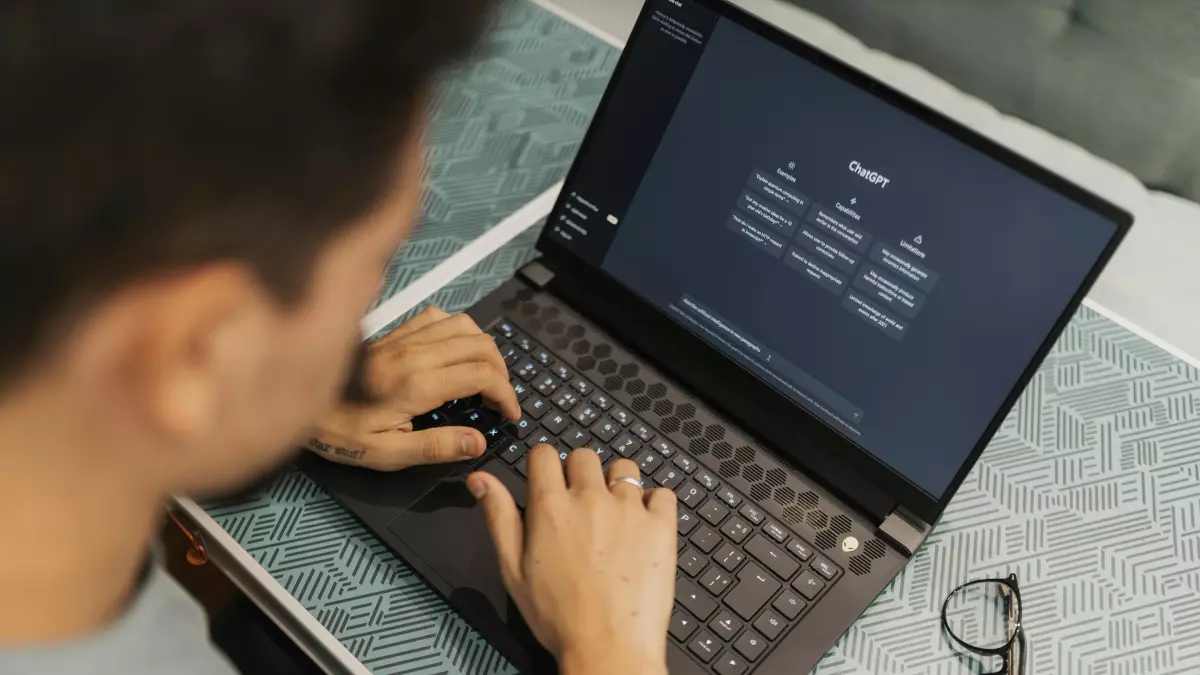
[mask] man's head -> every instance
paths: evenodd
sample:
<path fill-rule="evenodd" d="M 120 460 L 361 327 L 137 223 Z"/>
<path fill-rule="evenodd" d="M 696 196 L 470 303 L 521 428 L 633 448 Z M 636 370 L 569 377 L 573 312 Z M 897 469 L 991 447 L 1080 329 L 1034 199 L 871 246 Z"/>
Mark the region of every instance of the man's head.
<path fill-rule="evenodd" d="M 337 396 L 385 263 L 411 227 L 419 200 L 420 136 L 430 84 L 440 68 L 470 48 L 491 0 L 165 0 L 157 3 L 99 0 L 92 2 L 15 2 L 0 6 L 0 78 L 6 97 L 0 108 L 0 291 L 0 414 L 19 410 L 24 419 L 60 426 L 63 439 L 76 438 L 88 460 L 130 468 L 166 489 L 211 489 L 232 485 L 273 464 Z"/>

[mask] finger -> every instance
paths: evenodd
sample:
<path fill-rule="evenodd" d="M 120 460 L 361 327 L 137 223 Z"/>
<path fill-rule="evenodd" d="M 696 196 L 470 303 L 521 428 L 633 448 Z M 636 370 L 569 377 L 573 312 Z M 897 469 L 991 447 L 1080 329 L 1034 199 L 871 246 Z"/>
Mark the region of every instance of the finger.
<path fill-rule="evenodd" d="M 566 479 L 570 490 L 606 490 L 606 484 L 602 466 L 599 458 L 593 450 L 586 448 L 573 451 L 566 460 Z"/>
<path fill-rule="evenodd" d="M 416 432 L 402 432 L 385 435 L 374 442 L 382 452 L 394 457 L 394 463 L 402 467 L 456 462 L 476 458 L 482 455 L 487 446 L 482 434 L 475 429 L 458 427 L 442 427 Z"/>
<path fill-rule="evenodd" d="M 536 511 L 537 505 L 541 500 L 564 493 L 566 489 L 566 484 L 561 460 L 557 451 L 549 445 L 541 444 L 533 448 L 528 455 L 527 468 L 529 483 L 529 511 Z"/>
<path fill-rule="evenodd" d="M 640 481 L 641 477 L 638 465 L 627 459 L 617 459 L 609 465 L 607 477 L 607 484 L 611 493 L 621 499 L 641 502 L 643 498 L 643 490 L 620 478 L 631 478 Z"/>
<path fill-rule="evenodd" d="M 502 414 L 509 419 L 515 420 L 520 418 L 520 406 L 506 371 L 497 370 L 487 362 L 472 362 L 459 364 L 438 370 L 422 372 L 413 376 L 410 381 L 411 385 L 404 393 L 412 398 L 412 403 L 422 409 L 431 410 L 448 401 L 465 398 L 479 394 L 496 403 Z"/>
<path fill-rule="evenodd" d="M 431 369 L 442 368 L 461 363 L 485 361 L 501 372 L 506 372 L 507 367 L 504 360 L 494 342 L 489 336 L 482 334 L 452 337 L 438 342 L 424 343 L 418 346 L 410 346 L 411 352 L 422 366 Z"/>
<path fill-rule="evenodd" d="M 465 314 L 456 314 L 424 326 L 408 334 L 405 341 L 414 344 L 425 344 L 443 341 L 451 338 L 484 334 L 472 318 Z"/>
<path fill-rule="evenodd" d="M 482 508 L 487 526 L 498 558 L 502 577 L 511 596 L 519 597 L 518 588 L 523 582 L 522 565 L 524 550 L 524 529 L 520 514 L 510 492 L 498 479 L 484 472 L 475 472 L 467 478 L 467 486 Z"/>
<path fill-rule="evenodd" d="M 661 488 L 657 488 L 647 492 L 645 498 L 645 503 L 648 511 L 666 520 L 673 525 L 677 517 L 677 498 L 674 492 Z"/>
<path fill-rule="evenodd" d="M 447 319 L 450 315 L 436 307 L 429 307 L 403 323 L 391 332 L 373 343 L 377 347 L 382 348 L 407 336 L 439 321 Z"/>

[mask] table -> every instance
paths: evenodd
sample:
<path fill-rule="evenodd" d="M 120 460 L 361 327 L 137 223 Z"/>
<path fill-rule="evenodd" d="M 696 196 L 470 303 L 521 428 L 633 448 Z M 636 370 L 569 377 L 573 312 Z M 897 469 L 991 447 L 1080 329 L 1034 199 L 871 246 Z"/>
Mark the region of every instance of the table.
<path fill-rule="evenodd" d="M 962 581 L 1017 572 L 1022 584 L 1033 674 L 1200 673 L 1200 372 L 1087 306 L 1079 312 L 922 550 L 819 665 L 819 675 L 882 673 L 954 674 L 977 671 L 954 655 L 939 633 L 937 618 L 941 600 Z M 517 2 L 509 6 L 488 37 L 484 60 L 452 75 L 437 97 L 425 215 L 411 245 L 392 262 L 383 298 L 396 293 L 563 176 L 616 60 L 616 50 L 533 4 Z M 434 593 L 309 478 L 291 470 L 250 498 L 204 505 L 219 530 L 208 534 L 239 545 L 277 584 L 274 590 L 291 596 L 359 662 L 375 673 L 496 675 L 516 672 Z M 538 227 L 532 227 L 428 298 L 450 311 L 465 309 L 530 258 Z"/>

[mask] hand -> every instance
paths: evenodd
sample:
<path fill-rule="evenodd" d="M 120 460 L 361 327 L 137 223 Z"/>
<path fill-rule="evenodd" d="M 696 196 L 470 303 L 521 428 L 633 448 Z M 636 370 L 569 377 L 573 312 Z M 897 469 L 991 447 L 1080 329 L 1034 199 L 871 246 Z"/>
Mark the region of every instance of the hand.
<path fill-rule="evenodd" d="M 666 674 L 667 631 L 673 603 L 676 550 L 676 497 L 670 490 L 657 489 L 646 492 L 625 482 L 608 483 L 619 476 L 641 479 L 637 464 L 618 458 L 609 468 L 607 481 L 594 451 L 576 450 L 563 465 L 555 449 L 541 444 L 532 450 L 528 458 L 529 493 L 524 523 L 510 493 L 496 478 L 480 471 L 470 476 L 466 484 L 482 505 L 499 560 L 502 577 L 510 594 L 538 640 L 558 659 L 560 670 L 566 675 L 625 673 L 643 675 Z"/>
<path fill-rule="evenodd" d="M 381 403 L 368 406 L 342 406 L 323 419 L 308 444 L 310 449 L 333 461 L 383 471 L 393 471 L 416 465 L 459 461 L 479 457 L 487 447 L 482 432 L 469 428 L 447 427 L 413 431 L 413 418 L 436 409 L 448 401 L 483 394 L 486 403 L 512 421 L 520 418 L 519 403 L 510 382 L 506 365 L 491 337 L 481 331 L 471 318 L 462 314 L 453 316 L 431 307 L 369 346 L 366 370 L 366 386 Z"/>

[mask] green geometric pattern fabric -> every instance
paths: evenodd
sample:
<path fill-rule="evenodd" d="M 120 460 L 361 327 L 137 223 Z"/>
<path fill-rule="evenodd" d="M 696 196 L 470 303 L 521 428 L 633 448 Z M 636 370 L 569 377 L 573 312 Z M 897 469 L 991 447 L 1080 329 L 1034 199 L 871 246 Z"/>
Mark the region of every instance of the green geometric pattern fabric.
<path fill-rule="evenodd" d="M 620 53 L 578 28 L 529 3 L 516 0 L 501 13 L 476 58 L 450 75 L 433 103 L 422 217 L 410 242 L 392 259 L 380 300 L 390 297 L 503 219 L 565 177 Z"/>
<path fill-rule="evenodd" d="M 897 673 L 935 675 L 980 672 L 980 663 L 956 656 L 940 634 L 937 617 L 942 599 L 962 581 L 1018 573 L 1031 652 L 1030 672 L 1063 675 L 1183 674 L 1200 672 L 1200 373 L 1093 311 L 1081 309 L 922 550 L 816 669 L 820 675 Z M 394 260 L 384 297 L 391 295 L 562 177 L 615 60 L 612 49 L 533 5 L 516 4 L 500 18 L 483 61 L 459 73 L 443 90 L 433 133 L 427 213 L 412 245 Z M 206 506 L 214 519 L 366 666 L 381 674 L 501 675 L 514 669 L 347 512 L 303 474 L 292 470 L 249 499 Z M 532 257 L 537 225 L 438 292 L 428 301 L 453 312 L 467 308 Z"/>

